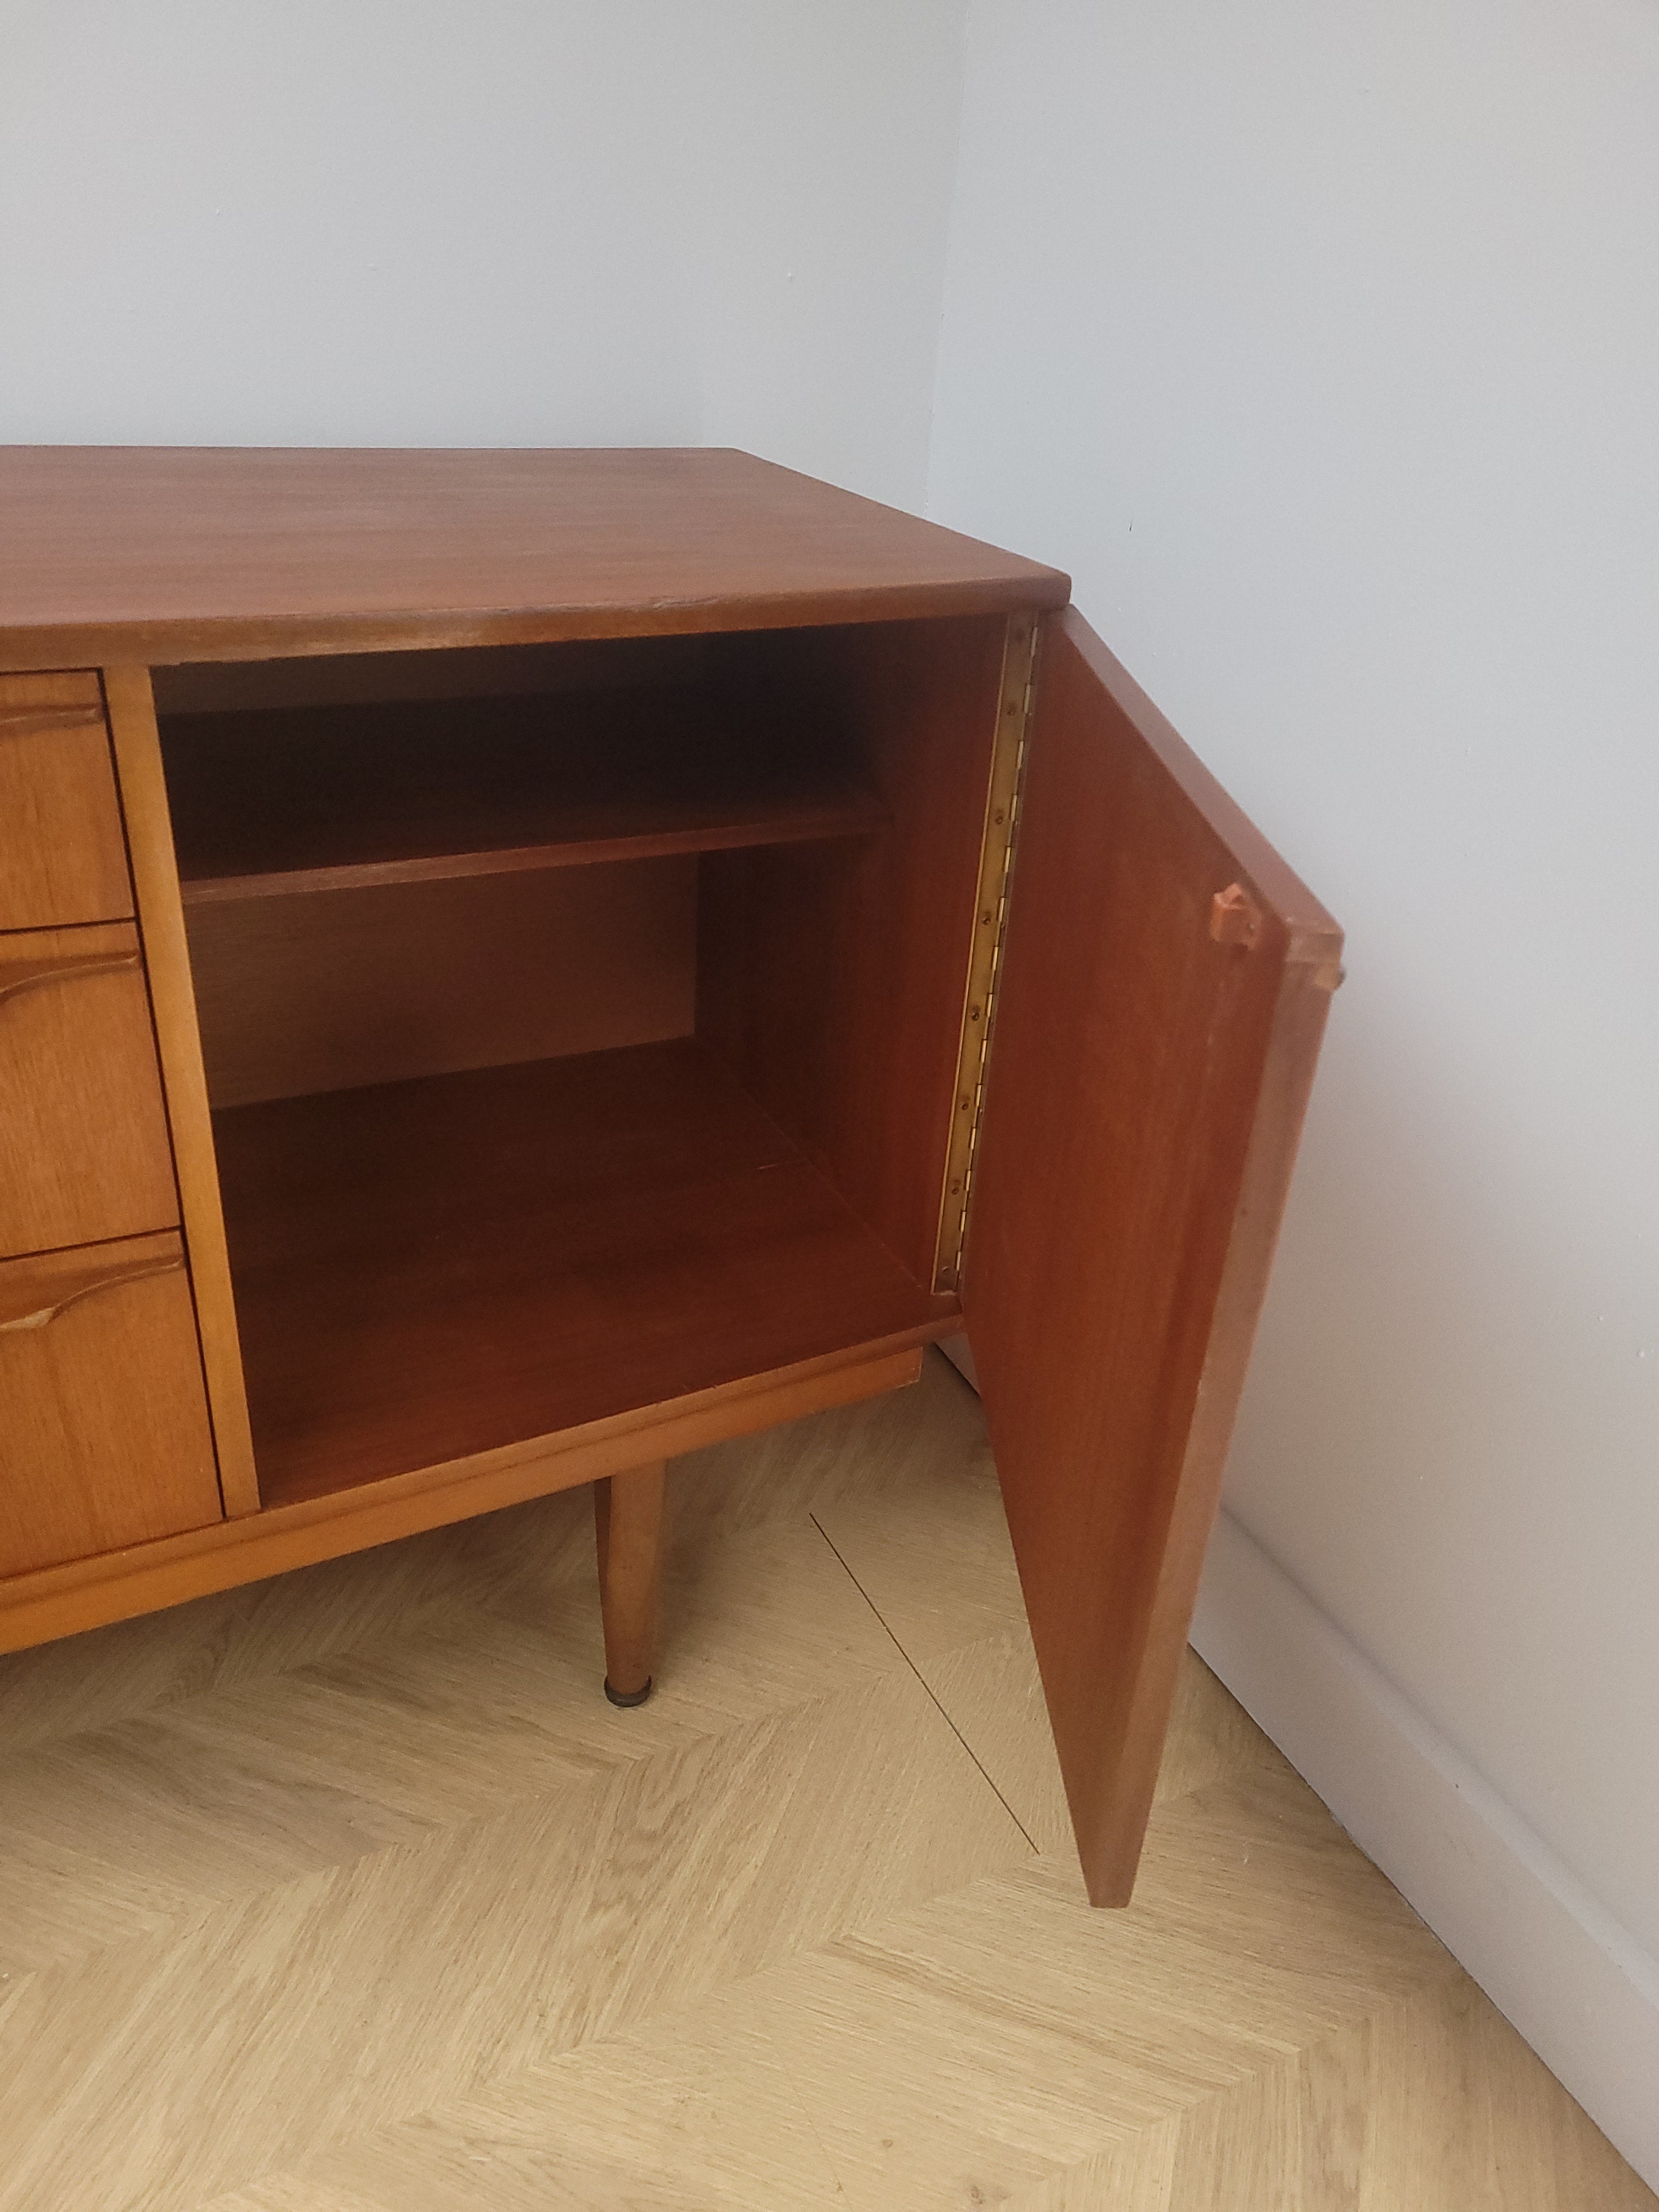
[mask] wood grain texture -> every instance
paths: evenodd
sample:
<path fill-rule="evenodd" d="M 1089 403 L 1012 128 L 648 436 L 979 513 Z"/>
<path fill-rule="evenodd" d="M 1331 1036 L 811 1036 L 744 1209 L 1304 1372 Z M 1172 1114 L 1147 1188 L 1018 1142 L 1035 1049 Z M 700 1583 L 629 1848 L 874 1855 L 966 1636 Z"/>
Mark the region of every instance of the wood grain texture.
<path fill-rule="evenodd" d="M 125 824 L 191 1279 L 225 1511 L 234 1517 L 257 1510 L 258 1498 L 191 975 L 149 672 L 140 665 L 106 667 L 103 684 Z"/>
<path fill-rule="evenodd" d="M 1074 613 L 1066 611 L 1043 644 L 969 1220 L 963 1302 L 1084 1866 L 1096 1902 L 1127 1901 L 1231 1433 L 1341 945 L 1335 924 L 1243 817 Z M 1242 883 L 1261 917 L 1248 942 L 1212 931 L 1215 899 Z"/>
<path fill-rule="evenodd" d="M 0 558 L 0 664 L 19 669 L 131 661 L 190 661 L 863 621 L 1066 602 L 1067 580 L 1052 571 L 740 453 L 713 451 L 447 451 L 0 447 L 0 500 L 9 525 Z"/>
<path fill-rule="evenodd" d="M 708 639 L 693 635 L 566 641 L 539 644 L 313 655 L 277 659 L 161 664 L 151 670 L 156 710 L 164 727 L 173 717 L 269 711 L 544 696 L 557 691 L 592 692 L 642 686 L 696 686 L 704 681 L 708 665 Z"/>
<path fill-rule="evenodd" d="M 262 1496 L 270 1505 L 530 1440 L 881 1339 L 927 1337 L 955 1308 L 920 1288 L 704 1049 L 685 1041 L 234 1109 L 215 1119 Z"/>
<path fill-rule="evenodd" d="M 756 678 L 820 718 L 823 743 L 840 742 L 848 772 L 882 801 L 889 824 L 858 843 L 707 857 L 701 866 L 698 1032 L 811 1158 L 823 1164 L 849 1201 L 917 1279 L 932 1283 L 1006 620 L 996 617 L 806 633 L 775 640 Z"/>
<path fill-rule="evenodd" d="M 605 1704 L 589 1501 L 577 1492 L 0 1662 L 0 2201 L 9 2212 L 549 2212 L 550 2207 L 775 2212 L 821 2204 L 865 2212 L 1653 2212 L 1654 2200 L 1196 1662 L 1190 1662 L 1135 1906 L 1091 1916 L 1071 1856 L 1033 1853 L 955 1731 L 967 1717 L 912 1670 L 958 1662 L 964 1680 L 1021 1613 L 976 1401 L 939 1362 L 920 1389 L 702 1453 L 672 1470 L 664 1602 L 670 1641 L 653 1698 L 632 1714 Z M 902 1601 L 915 1563 L 933 1557 L 925 1650 L 863 1595 L 818 1531 L 829 1516 L 878 1533 L 859 1577 Z"/>
<path fill-rule="evenodd" d="M 100 693 L 95 672 L 0 677 L 0 932 L 121 919 L 132 914 L 132 897 Z"/>
<path fill-rule="evenodd" d="M 514 876 L 490 876 L 208 905 L 188 910 L 187 933 L 209 1094 L 216 1108 L 662 1041 L 690 1034 L 696 1013 L 696 862 L 682 857 Z"/>
<path fill-rule="evenodd" d="M 674 1455 L 915 1383 L 921 1355 L 914 1345 L 873 1345 L 702 1391 L 637 1413 L 585 1425 L 550 1441 L 503 1449 L 288 1505 L 274 1506 L 176 1538 L 160 1539 L 52 1568 L 0 1579 L 0 1652 L 20 1650 L 373 1547 L 599 1480 L 638 1464 L 646 1452 Z"/>
<path fill-rule="evenodd" d="M 179 1207 L 137 930 L 129 922 L 0 935 L 0 1257 L 163 1229 L 179 1221 Z"/>
<path fill-rule="evenodd" d="M 184 897 L 187 907 L 213 901 L 526 870 L 864 834 L 884 818 L 878 801 L 819 763 L 770 742 L 770 732 L 739 722 L 722 700 L 690 688 L 656 685 L 623 690 L 173 718 L 162 732 Z"/>
<path fill-rule="evenodd" d="M 642 1699 L 651 1688 L 658 1653 L 659 1595 L 662 1572 L 665 1463 L 657 1462 L 601 1480 L 594 1485 L 596 1552 L 605 1662 L 605 1689 L 614 1701 L 629 1703 Z"/>
<path fill-rule="evenodd" d="M 204 1525 L 220 1517 L 221 1507 L 191 1300 L 179 1237 L 168 1233 L 0 1264 L 0 1575 L 9 1576 Z"/>

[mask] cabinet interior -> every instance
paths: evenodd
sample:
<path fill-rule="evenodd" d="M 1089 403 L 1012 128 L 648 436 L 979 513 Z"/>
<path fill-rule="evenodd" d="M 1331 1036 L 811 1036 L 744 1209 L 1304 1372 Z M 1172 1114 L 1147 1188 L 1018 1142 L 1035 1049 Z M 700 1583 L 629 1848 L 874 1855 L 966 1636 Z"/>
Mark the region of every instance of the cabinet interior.
<path fill-rule="evenodd" d="M 933 1287 L 1006 624 L 1001 616 L 827 629 L 158 668 L 156 697 L 263 1502 L 282 1504 L 509 1445 L 882 1340 L 919 1337 L 948 1325 L 956 1304 Z"/>

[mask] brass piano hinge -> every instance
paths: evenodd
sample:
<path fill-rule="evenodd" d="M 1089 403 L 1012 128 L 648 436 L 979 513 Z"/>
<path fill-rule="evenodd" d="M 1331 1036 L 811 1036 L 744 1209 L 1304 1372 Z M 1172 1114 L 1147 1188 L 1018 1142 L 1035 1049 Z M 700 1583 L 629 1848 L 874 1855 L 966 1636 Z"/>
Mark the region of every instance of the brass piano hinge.
<path fill-rule="evenodd" d="M 947 1293 L 959 1289 L 1006 925 L 1007 902 L 1035 681 L 1040 620 L 1034 613 L 1020 613 L 1010 618 L 999 693 L 972 945 L 968 975 L 939 1223 L 933 1288 Z"/>

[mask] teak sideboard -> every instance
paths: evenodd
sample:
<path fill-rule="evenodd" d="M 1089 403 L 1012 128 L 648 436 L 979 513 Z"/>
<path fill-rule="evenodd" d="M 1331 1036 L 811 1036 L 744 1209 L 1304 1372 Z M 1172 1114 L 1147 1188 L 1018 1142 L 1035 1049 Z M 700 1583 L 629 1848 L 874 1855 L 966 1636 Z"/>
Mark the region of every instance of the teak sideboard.
<path fill-rule="evenodd" d="M 1091 1897 L 1128 1898 L 1231 1427 L 1340 953 L 1340 932 L 1073 611 L 1063 575 L 735 453 L 14 450 L 0 452 L 0 1650 L 52 1638 L 580 1482 L 594 1482 L 610 1692 L 628 1704 L 649 1689 L 664 1461 L 679 1452 L 913 1381 L 926 1343 L 965 1328 L 971 1344 Z"/>

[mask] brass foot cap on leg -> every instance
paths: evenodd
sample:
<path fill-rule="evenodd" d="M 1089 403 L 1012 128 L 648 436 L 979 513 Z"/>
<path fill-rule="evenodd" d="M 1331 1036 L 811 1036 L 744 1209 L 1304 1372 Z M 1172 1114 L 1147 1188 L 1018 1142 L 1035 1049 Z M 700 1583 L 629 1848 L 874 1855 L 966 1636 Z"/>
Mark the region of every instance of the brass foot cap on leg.
<path fill-rule="evenodd" d="M 630 1708 L 639 1706 L 650 1696 L 653 1685 L 653 1679 L 648 1676 L 643 1686 L 634 1692 L 622 1692 L 616 1690 L 606 1677 L 604 1685 L 605 1695 L 613 1705 L 622 1708 Z"/>

